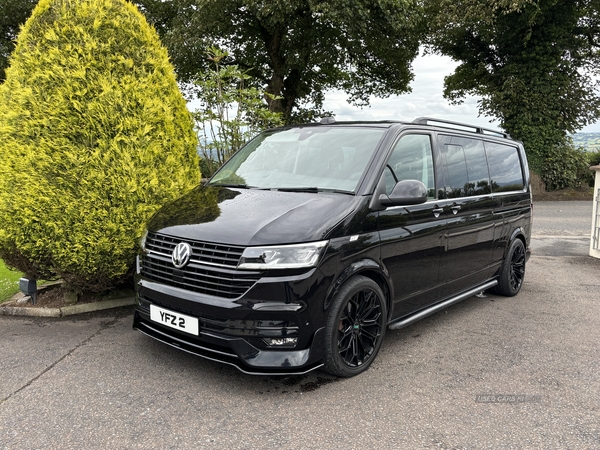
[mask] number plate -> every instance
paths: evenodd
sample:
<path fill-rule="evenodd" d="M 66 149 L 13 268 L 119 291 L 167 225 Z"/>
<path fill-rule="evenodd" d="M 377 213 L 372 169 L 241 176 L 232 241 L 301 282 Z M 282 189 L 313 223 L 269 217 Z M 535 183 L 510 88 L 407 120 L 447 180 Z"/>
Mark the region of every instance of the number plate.
<path fill-rule="evenodd" d="M 199 326 L 197 318 L 185 315 L 158 307 L 154 305 L 150 305 L 150 314 L 151 320 L 161 324 L 190 334 L 197 335 L 199 334 Z"/>

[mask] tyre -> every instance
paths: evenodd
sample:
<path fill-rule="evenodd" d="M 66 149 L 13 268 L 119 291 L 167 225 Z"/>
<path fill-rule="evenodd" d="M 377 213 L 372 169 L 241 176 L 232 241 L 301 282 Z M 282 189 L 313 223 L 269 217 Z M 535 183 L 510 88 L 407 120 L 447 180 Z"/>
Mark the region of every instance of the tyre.
<path fill-rule="evenodd" d="M 325 332 L 325 370 L 334 375 L 341 377 L 352 377 L 365 371 L 370 365 L 379 351 L 385 332 L 387 321 L 387 310 L 385 297 L 379 285 L 369 278 L 358 275 L 348 280 L 342 287 L 333 301 L 327 321 Z"/>
<path fill-rule="evenodd" d="M 516 295 L 520 290 L 524 281 L 526 256 L 525 247 L 521 239 L 515 239 L 510 246 L 500 271 L 498 279 L 498 283 L 492 290 L 495 294 L 511 297 Z"/>

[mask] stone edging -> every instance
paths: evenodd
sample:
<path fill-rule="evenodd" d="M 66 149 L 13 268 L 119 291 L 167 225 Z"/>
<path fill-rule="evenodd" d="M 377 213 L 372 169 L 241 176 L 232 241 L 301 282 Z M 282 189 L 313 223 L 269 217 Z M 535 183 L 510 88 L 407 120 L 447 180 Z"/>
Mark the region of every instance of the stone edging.
<path fill-rule="evenodd" d="M 123 298 L 110 300 L 103 300 L 95 302 L 71 305 L 59 308 L 39 308 L 12 306 L 0 306 L 0 315 L 24 316 L 37 317 L 64 317 L 79 314 L 97 311 L 114 308 L 133 305 L 135 304 L 135 297 L 127 297 Z"/>

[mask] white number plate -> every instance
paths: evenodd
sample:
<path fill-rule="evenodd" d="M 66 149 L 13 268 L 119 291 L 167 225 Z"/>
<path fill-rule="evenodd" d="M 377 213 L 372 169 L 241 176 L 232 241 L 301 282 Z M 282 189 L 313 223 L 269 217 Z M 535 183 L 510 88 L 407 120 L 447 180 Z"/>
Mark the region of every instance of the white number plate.
<path fill-rule="evenodd" d="M 170 311 L 151 304 L 150 307 L 150 314 L 151 320 L 164 325 L 190 334 L 197 335 L 199 334 L 199 327 L 197 318 Z"/>

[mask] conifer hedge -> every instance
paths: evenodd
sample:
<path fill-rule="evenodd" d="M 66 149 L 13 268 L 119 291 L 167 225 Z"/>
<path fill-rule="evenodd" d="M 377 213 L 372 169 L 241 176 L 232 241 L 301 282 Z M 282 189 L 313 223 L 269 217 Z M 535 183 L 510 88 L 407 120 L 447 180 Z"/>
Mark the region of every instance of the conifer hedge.
<path fill-rule="evenodd" d="M 0 87 L 0 258 L 32 278 L 59 276 L 75 291 L 101 291 L 118 283 L 131 273 L 138 240 L 149 217 L 163 204 L 180 196 L 198 183 L 200 178 L 193 123 L 176 83 L 174 71 L 156 34 L 135 6 L 123 0 L 41 0 L 19 35 L 5 82 Z"/>

